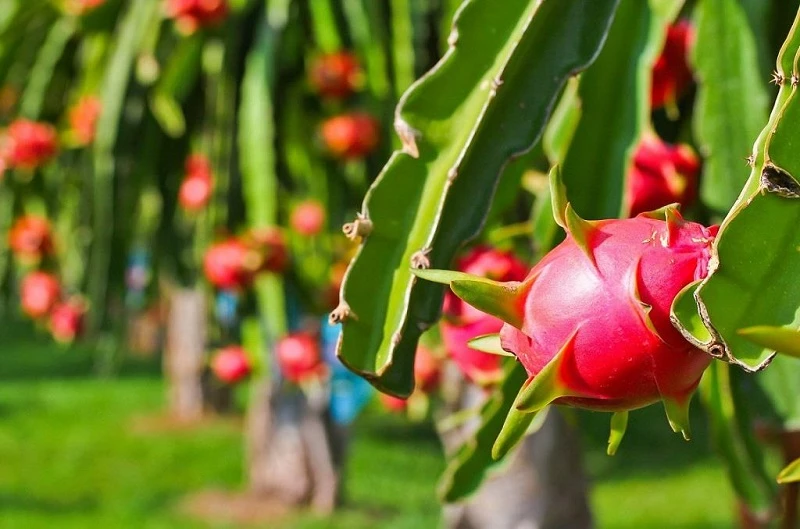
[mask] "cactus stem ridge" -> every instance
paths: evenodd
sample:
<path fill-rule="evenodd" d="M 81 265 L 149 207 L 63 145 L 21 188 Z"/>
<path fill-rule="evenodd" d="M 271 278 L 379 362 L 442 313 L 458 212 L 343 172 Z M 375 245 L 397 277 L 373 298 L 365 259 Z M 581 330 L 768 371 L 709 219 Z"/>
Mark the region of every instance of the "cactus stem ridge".
<path fill-rule="evenodd" d="M 329 318 L 329 323 L 332 325 L 338 324 L 343 322 L 352 317 L 354 320 L 358 320 L 357 316 L 353 313 L 349 305 L 344 301 L 340 301 L 339 305 L 330 313 Z"/>
<path fill-rule="evenodd" d="M 427 247 L 429 248 L 424 248 L 414 253 L 411 257 L 411 264 L 412 268 L 417 269 L 429 269 L 431 266 L 429 255 L 433 248 Z"/>
<path fill-rule="evenodd" d="M 358 212 L 356 218 L 353 222 L 347 223 L 343 225 L 342 230 L 346 237 L 350 240 L 355 240 L 360 237 L 363 238 L 369 235 L 373 228 L 373 224 L 371 220 L 369 220 L 365 214 Z"/>

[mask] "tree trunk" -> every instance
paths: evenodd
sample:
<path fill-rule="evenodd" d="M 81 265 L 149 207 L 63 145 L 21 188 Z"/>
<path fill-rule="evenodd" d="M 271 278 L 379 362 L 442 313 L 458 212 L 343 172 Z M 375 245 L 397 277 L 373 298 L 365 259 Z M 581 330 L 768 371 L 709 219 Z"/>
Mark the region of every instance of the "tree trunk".
<path fill-rule="evenodd" d="M 202 417 L 204 406 L 202 375 L 205 368 L 206 326 L 206 316 L 205 299 L 202 291 L 198 289 L 187 289 L 174 287 L 169 290 L 169 307 L 167 319 L 166 346 L 164 357 L 164 370 L 167 378 L 169 410 L 173 417 L 182 421 L 193 421 Z"/>
<path fill-rule="evenodd" d="M 345 434 L 334 427 L 329 419 L 327 411 L 327 397 L 322 390 L 310 396 L 296 388 L 263 381 L 255 384 L 249 408 L 247 423 L 247 446 L 250 488 L 254 493 L 276 499 L 291 506 L 297 507 L 309 505 L 319 513 L 331 513 L 340 499 Z"/>
<path fill-rule="evenodd" d="M 509 456 L 510 460 L 487 478 L 475 494 L 462 503 L 444 506 L 445 526 L 450 529 L 587 529 L 594 526 L 587 499 L 587 481 L 583 472 L 581 451 L 577 433 L 565 420 L 557 409 L 551 408 L 543 425 L 536 433 L 526 437 Z M 442 438 L 446 451 L 451 452 L 477 430 L 477 421 L 472 421 L 459 428 L 445 433 Z M 478 405 L 484 397 L 483 390 L 465 382 L 458 402 L 460 410 Z"/>

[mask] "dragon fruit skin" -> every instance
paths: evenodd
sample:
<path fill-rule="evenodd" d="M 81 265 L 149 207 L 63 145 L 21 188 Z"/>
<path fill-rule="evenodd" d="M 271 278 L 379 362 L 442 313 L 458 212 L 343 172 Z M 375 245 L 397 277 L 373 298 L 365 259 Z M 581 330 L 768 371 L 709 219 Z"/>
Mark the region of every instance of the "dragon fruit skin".
<path fill-rule="evenodd" d="M 503 325 L 502 320 L 481 311 L 459 299 L 455 294 L 448 292 L 445 298 L 443 310 L 445 317 L 440 326 L 443 341 L 450 356 L 469 379 L 481 385 L 496 381 L 501 376 L 502 364 L 501 357 L 472 349 L 467 343 L 471 340 L 480 336 L 499 332 Z M 473 275 L 501 281 L 523 280 L 527 272 L 527 266 L 509 252 L 503 252 L 487 246 L 477 246 L 458 261 L 457 266 L 459 270 Z"/>
<path fill-rule="evenodd" d="M 550 401 L 593 410 L 628 411 L 662 400 L 669 406 L 685 407 L 712 358 L 684 340 L 669 318 L 671 304 L 680 290 L 693 281 L 705 277 L 716 229 L 684 221 L 675 209 L 667 211 L 667 222 L 641 215 L 632 219 L 599 221 L 585 224 L 580 243 L 571 235 L 532 269 L 523 285 L 524 302 L 521 329 L 505 324 L 500 335 L 503 348 L 515 354 L 530 376 L 532 385 L 546 366 L 556 374 L 547 382 Z"/>

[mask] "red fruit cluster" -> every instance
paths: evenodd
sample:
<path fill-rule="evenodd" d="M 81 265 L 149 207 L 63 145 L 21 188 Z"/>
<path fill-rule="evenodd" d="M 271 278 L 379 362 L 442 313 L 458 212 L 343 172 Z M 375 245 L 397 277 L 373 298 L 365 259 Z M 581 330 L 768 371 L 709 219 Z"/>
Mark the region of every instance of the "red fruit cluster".
<path fill-rule="evenodd" d="M 202 154 L 197 153 L 189 156 L 185 163 L 185 174 L 179 190 L 179 203 L 184 210 L 191 212 L 196 212 L 204 209 L 207 205 L 212 195 L 213 187 L 213 181 L 211 165 L 209 160 Z"/>
<path fill-rule="evenodd" d="M 634 216 L 647 211 L 652 211 L 672 203 L 678 203 L 684 206 L 690 205 L 697 197 L 697 182 L 700 165 L 699 159 L 688 145 L 669 145 L 651 133 L 645 137 L 639 145 L 634 155 L 633 168 L 628 180 L 626 202 L 629 216 Z"/>
<path fill-rule="evenodd" d="M 442 339 L 448 352 L 464 374 L 472 381 L 482 384 L 495 382 L 501 374 L 501 357 L 475 350 L 469 347 L 468 342 L 476 337 L 499 332 L 503 325 L 502 321 L 479 310 L 462 301 L 452 293 L 447 292 L 443 308 L 444 316 L 441 326 Z M 458 270 L 476 276 L 484 277 L 498 281 L 520 281 L 527 275 L 527 267 L 510 252 L 504 252 L 485 246 L 477 246 L 456 263 Z"/>
<path fill-rule="evenodd" d="M 202 28 L 212 27 L 221 24 L 227 17 L 229 10 L 229 6 L 227 0 L 167 0 L 166 9 L 167 15 L 175 20 L 178 30 L 182 33 L 187 34 L 191 34 Z"/>
<path fill-rule="evenodd" d="M 664 47 L 653 68 L 652 75 L 651 98 L 651 105 L 653 109 L 675 104 L 678 99 L 691 85 L 693 77 L 688 61 L 688 55 L 694 36 L 694 28 L 688 20 L 682 20 L 668 28 Z"/>
<path fill-rule="evenodd" d="M 320 55 L 312 62 L 309 73 L 310 82 L 315 91 L 323 97 L 328 98 L 340 99 L 348 97 L 357 91 L 362 84 L 363 74 L 360 64 L 356 56 L 348 52 L 339 52 Z"/>
<path fill-rule="evenodd" d="M 529 391 L 536 408 L 551 402 L 595 410 L 626 411 L 663 400 L 674 429 L 687 430 L 685 414 L 689 400 L 711 358 L 687 342 L 670 322 L 671 303 L 683 287 L 706 276 L 711 247 L 717 229 L 684 221 L 676 209 L 669 209 L 666 222 L 643 215 L 630 219 L 588 222 L 580 219 L 568 224 L 582 232 L 571 234 L 532 269 L 523 283 L 498 296 L 514 292 L 507 301 L 519 312 L 519 320 L 505 323 L 500 334 L 503 348 L 516 356 L 532 378 L 525 391 Z"/>
<path fill-rule="evenodd" d="M 329 152 L 336 157 L 346 159 L 355 159 L 364 157 L 373 151 L 378 145 L 380 134 L 379 124 L 376 119 L 367 113 L 359 112 L 353 112 L 328 119 L 322 125 L 321 132 L 324 143 Z"/>
<path fill-rule="evenodd" d="M 327 372 L 326 367 L 322 359 L 318 342 L 314 336 L 302 332 L 287 335 L 278 342 L 276 348 L 276 358 L 282 374 L 288 380 L 297 384 L 322 376 Z"/>
<path fill-rule="evenodd" d="M 267 228 L 252 231 L 240 238 L 232 237 L 222 241 L 212 244 L 205 253 L 203 265 L 206 278 L 214 286 L 221 289 L 245 289 L 249 287 L 256 275 L 260 272 L 283 272 L 289 260 L 285 241 L 280 231 L 276 228 Z"/>
<path fill-rule="evenodd" d="M 71 129 L 76 139 L 80 145 L 89 145 L 94 141 L 96 130 L 97 121 L 99 118 L 102 106 L 100 100 L 96 96 L 88 95 L 79 99 L 77 103 L 69 110 L 68 117 Z"/>
<path fill-rule="evenodd" d="M 248 377 L 252 371 L 251 364 L 244 349 L 238 345 L 229 345 L 219 350 L 214 356 L 211 361 L 211 370 L 218 379 L 228 384 L 235 384 L 242 381 Z"/>
<path fill-rule="evenodd" d="M 324 229 L 326 218 L 326 212 L 324 206 L 316 200 L 306 200 L 296 205 L 292 211 L 290 218 L 290 225 L 293 230 L 299 234 L 308 237 L 317 235 Z"/>
<path fill-rule="evenodd" d="M 23 119 L 18 119 L 10 124 L 6 130 L 2 152 L 2 158 L 8 167 L 31 170 L 40 167 L 52 159 L 58 151 L 58 138 L 55 128 L 49 124 Z"/>
<path fill-rule="evenodd" d="M 53 250 L 53 241 L 50 223 L 47 218 L 34 215 L 27 215 L 16 220 L 9 233 L 9 245 L 13 253 L 19 258 L 26 261 L 37 261 L 51 254 Z"/>

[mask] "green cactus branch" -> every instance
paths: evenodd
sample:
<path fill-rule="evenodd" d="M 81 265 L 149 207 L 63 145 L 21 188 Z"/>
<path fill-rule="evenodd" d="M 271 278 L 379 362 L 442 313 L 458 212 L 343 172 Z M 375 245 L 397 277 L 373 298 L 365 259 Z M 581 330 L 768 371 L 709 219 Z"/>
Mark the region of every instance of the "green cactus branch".
<path fill-rule="evenodd" d="M 713 355 L 752 371 L 766 367 L 774 354 L 773 350 L 758 345 L 738 334 L 739 329 L 760 325 L 786 326 L 797 328 L 800 323 L 800 232 L 796 228 L 800 220 L 800 188 L 795 175 L 800 175 L 800 158 L 796 147 L 800 139 L 800 130 L 796 127 L 800 114 L 800 98 L 792 80 L 798 75 L 797 60 L 800 55 L 800 17 L 795 22 L 778 58 L 775 77 L 780 89 L 768 122 L 756 141 L 750 160 L 753 168 L 744 189 L 722 224 L 714 246 L 709 276 L 693 289 L 688 289 L 675 301 L 673 313 L 675 322 L 689 340 Z M 694 311 L 686 298 L 691 296 L 696 303 Z"/>
<path fill-rule="evenodd" d="M 534 1 L 516 0 L 499 3 L 489 0 L 468 0 L 461 8 L 446 56 L 405 94 L 398 108 L 396 126 L 405 149 L 395 152 L 367 195 L 358 228 L 367 236 L 346 274 L 340 305 L 331 317 L 344 323 L 338 353 L 343 362 L 382 390 L 400 396 L 409 395 L 413 388 L 412 365 L 418 337 L 439 315 L 442 287 L 414 281 L 410 268 L 447 267 L 460 246 L 478 233 L 491 204 L 489 198 L 506 161 L 530 148 L 541 135 L 555 101 L 568 78 L 588 66 L 602 47 L 617 1 Z"/>

